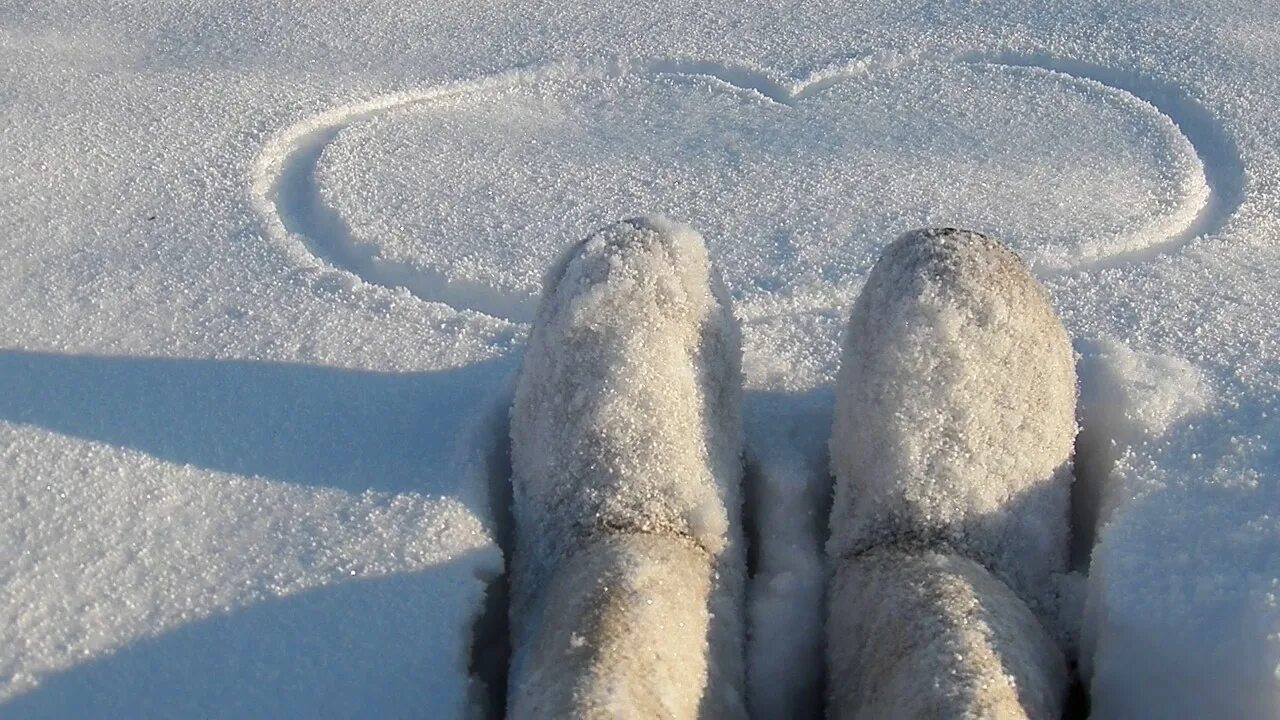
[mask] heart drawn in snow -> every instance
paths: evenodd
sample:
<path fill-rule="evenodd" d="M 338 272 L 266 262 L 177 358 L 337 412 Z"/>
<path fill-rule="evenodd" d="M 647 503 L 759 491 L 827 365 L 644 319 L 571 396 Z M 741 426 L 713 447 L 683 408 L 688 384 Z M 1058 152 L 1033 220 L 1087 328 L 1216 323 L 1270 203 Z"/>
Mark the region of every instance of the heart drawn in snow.
<path fill-rule="evenodd" d="M 993 233 L 1017 250 L 1041 273 L 1085 268 L 1179 242 L 1212 228 L 1214 183 L 1195 144 L 1165 109 L 1111 84 L 1031 64 L 972 61 L 853 65 L 789 86 L 757 73 L 706 63 L 659 62 L 620 67 L 563 65 L 342 107 L 288 129 L 266 149 L 255 179 L 255 200 L 276 235 L 314 263 L 313 255 L 376 284 L 407 288 L 417 296 L 522 322 L 532 316 L 543 270 L 565 246 L 613 219 L 655 212 L 690 223 L 703 234 L 744 316 L 844 305 L 883 245 L 904 230 L 925 225 L 959 225 Z"/>

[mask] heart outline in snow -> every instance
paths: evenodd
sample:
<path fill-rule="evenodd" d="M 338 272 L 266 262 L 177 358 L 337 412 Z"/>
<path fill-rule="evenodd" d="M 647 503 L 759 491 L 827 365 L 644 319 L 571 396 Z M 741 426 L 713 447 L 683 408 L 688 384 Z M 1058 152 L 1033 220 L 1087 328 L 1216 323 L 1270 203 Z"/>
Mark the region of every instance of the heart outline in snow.
<path fill-rule="evenodd" d="M 1204 191 L 1196 202 L 1177 208 L 1161 231 L 1142 247 L 1103 254 L 1065 269 L 1074 273 L 1146 260 L 1222 230 L 1243 199 L 1243 166 L 1234 143 L 1209 111 L 1176 87 L 1129 72 L 1042 55 L 973 54 L 937 59 L 882 53 L 829 66 L 799 80 L 782 80 L 765 71 L 749 66 L 687 59 L 617 60 L 596 63 L 567 61 L 387 95 L 336 107 L 297 122 L 272 136 L 260 153 L 251 178 L 250 200 L 272 239 L 300 266 L 326 275 L 337 274 L 346 283 L 364 282 L 407 291 L 418 298 L 519 323 L 529 322 L 536 302 L 530 294 L 505 293 L 481 282 L 451 277 L 442 272 L 381 257 L 378 249 L 354 242 L 344 219 L 321 199 L 315 172 L 325 149 L 345 129 L 386 113 L 467 95 L 561 78 L 615 78 L 634 75 L 690 78 L 710 83 L 724 92 L 789 107 L 851 78 L 928 63 L 992 66 L 1045 72 L 1127 95 L 1169 120 L 1182 136 L 1203 171 Z"/>

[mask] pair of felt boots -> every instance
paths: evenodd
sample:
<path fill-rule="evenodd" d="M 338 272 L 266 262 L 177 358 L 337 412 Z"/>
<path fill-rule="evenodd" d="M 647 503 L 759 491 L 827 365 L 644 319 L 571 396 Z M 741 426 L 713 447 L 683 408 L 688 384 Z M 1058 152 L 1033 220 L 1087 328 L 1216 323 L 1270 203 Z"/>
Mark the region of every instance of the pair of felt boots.
<path fill-rule="evenodd" d="M 1070 463 L 1076 427 L 1074 355 L 1046 294 L 1013 253 L 977 233 L 944 229 L 910 232 L 883 251 L 851 313 L 837 386 L 830 451 L 835 487 L 827 551 L 830 573 L 827 601 L 828 716 L 834 717 L 1058 717 L 1064 701 L 1068 674 L 1055 628 L 1054 574 L 1066 570 Z M 515 550 L 512 567 L 512 643 L 507 714 L 514 718 L 658 717 L 745 717 L 744 628 L 745 554 L 740 520 L 742 461 L 740 345 L 734 317 L 699 236 L 689 228 L 658 220 L 629 220 L 601 230 L 570 250 L 551 272 L 522 366 L 511 417 Z"/>

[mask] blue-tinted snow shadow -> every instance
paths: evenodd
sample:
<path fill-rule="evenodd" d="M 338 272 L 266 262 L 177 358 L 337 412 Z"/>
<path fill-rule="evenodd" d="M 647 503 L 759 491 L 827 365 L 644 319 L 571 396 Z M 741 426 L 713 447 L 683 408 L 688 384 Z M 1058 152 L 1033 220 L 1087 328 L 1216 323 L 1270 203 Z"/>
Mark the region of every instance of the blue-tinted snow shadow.
<path fill-rule="evenodd" d="M 1094 717 L 1280 718 L 1280 697 L 1276 683 L 1274 579 L 1280 576 L 1274 517 L 1280 505 L 1280 447 L 1270 439 L 1280 436 L 1278 399 L 1264 394 L 1187 416 L 1155 437 L 1118 438 L 1119 443 L 1134 450 L 1118 470 L 1108 465 L 1107 490 L 1119 504 L 1099 529 L 1091 570 L 1085 634 Z"/>
<path fill-rule="evenodd" d="M 439 485 L 457 481 L 429 471 L 453 455 L 460 428 L 501 394 L 516 360 L 506 357 L 442 371 L 389 373 L 285 363 L 55 354 L 0 349 L 0 420 L 38 426 L 55 432 L 137 450 L 171 462 L 313 486 L 329 486 L 356 493 L 369 489 L 390 492 L 450 493 L 455 488 Z"/>
<path fill-rule="evenodd" d="M 0 419 L 143 452 L 162 459 L 220 471 L 360 493 L 366 490 L 452 495 L 492 520 L 500 545 L 505 541 L 508 503 L 504 402 L 508 402 L 514 356 L 433 372 L 385 373 L 285 363 L 76 355 L 0 350 Z M 442 699 L 457 696 L 470 668 L 485 682 L 500 682 L 505 660 L 504 578 L 492 576 L 501 559 L 494 548 L 492 557 L 465 556 L 421 572 L 373 580 L 352 581 L 254 605 L 179 627 L 45 679 L 37 689 L 0 706 L 0 717 L 378 717 L 459 715 L 456 709 L 437 707 Z M 475 487 L 464 487 L 459 460 L 478 462 Z"/>
<path fill-rule="evenodd" d="M 0 716 L 17 720 L 44 718 L 339 718 L 458 717 L 467 698 L 469 623 L 484 586 L 473 565 L 493 563 L 479 550 L 423 571 L 374 579 L 350 581 L 256 604 L 185 625 L 43 679 L 37 688 L 0 705 Z"/>

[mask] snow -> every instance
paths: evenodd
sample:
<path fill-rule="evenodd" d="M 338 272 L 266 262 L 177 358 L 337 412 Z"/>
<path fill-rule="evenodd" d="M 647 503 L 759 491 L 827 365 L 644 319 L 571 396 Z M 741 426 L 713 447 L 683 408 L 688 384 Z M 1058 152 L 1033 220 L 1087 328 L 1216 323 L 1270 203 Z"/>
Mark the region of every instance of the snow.
<path fill-rule="evenodd" d="M 524 356 L 511 413 L 512 504 L 515 540 L 512 558 L 512 649 L 510 713 L 515 717 L 697 716 L 730 717 L 743 714 L 742 611 L 745 571 L 741 526 L 742 423 L 739 331 L 721 282 L 710 266 L 704 241 L 693 229 L 656 217 L 614 223 L 573 246 L 547 275 L 546 290 Z"/>
<path fill-rule="evenodd" d="M 811 391 L 803 394 L 758 392 L 748 394 L 745 414 L 748 473 L 745 487 L 751 525 L 753 572 L 748 588 L 748 681 L 749 705 L 754 714 L 764 717 L 786 716 L 811 717 L 820 715 L 823 705 L 825 611 L 822 600 L 828 580 L 822 547 L 827 534 L 827 513 L 830 491 L 825 449 L 826 434 L 813 431 L 830 425 L 831 403 L 829 393 Z"/>
<path fill-rule="evenodd" d="M 304 233 L 323 254 L 375 281 L 456 306 L 473 307 L 514 320 L 529 320 L 542 270 L 579 229 L 638 210 L 678 215 L 703 231 L 748 317 L 785 299 L 798 306 L 837 307 L 876 257 L 885 237 L 948 217 L 964 217 L 976 228 L 995 232 L 1046 269 L 1063 270 L 1165 243 L 1196 222 L 1210 196 L 1204 170 L 1191 142 L 1156 106 L 1115 87 L 1041 67 L 985 62 L 936 62 L 893 59 L 830 72 L 792 87 L 772 87 L 758 73 L 706 64 L 639 63 L 623 67 L 568 65 L 416 95 L 394 96 L 333 112 L 304 137 L 303 148 L 324 137 L 321 150 L 295 149 L 313 168 L 313 185 L 297 192 L 278 192 L 266 212 L 286 217 L 300 207 L 327 207 L 340 227 Z M 978 166 L 968 161 L 969 143 L 989 148 L 987 161 Z M 526 252 L 514 263 L 503 252 L 513 240 Z M 1119 205 L 1108 198 L 1123 191 L 1133 200 Z M 1087 138 L 1058 128 L 1090 127 Z M 885 173 L 892 167 L 911 167 L 908 174 Z M 941 101 L 947 112 L 928 111 Z"/>
<path fill-rule="evenodd" d="M 363 373 L 277 364 L 55 355 L 7 351 L 0 358 L 4 417 L 84 439 L 70 447 L 52 435 L 4 431 L 2 460 L 9 480 L 0 491 L 0 535 L 11 549 L 1 587 L 6 712 L 21 717 L 170 717 L 176 715 L 239 717 L 273 712 L 400 716 L 413 705 L 431 704 L 457 714 L 472 703 L 467 650 L 475 606 L 503 567 L 490 526 L 481 457 L 436 458 L 421 437 L 439 434 L 436 422 L 470 422 L 439 404 L 434 415 L 420 412 L 453 396 L 447 377 Z M 448 657 L 461 672 L 439 673 L 432 655 Z M 459 482 L 423 484 L 422 475 Z"/>
<path fill-rule="evenodd" d="M 825 450 L 843 325 L 877 255 L 908 228 L 953 224 L 994 234 L 1032 263 L 1082 355 L 1074 568 L 1086 574 L 1080 666 L 1097 717 L 1275 717 L 1280 711 L 1280 612 L 1275 601 L 1280 541 L 1280 333 L 1276 329 L 1280 224 L 1279 9 L 1275 2 L 830 2 L 793 5 L 559 0 L 518 3 L 126 0 L 112 3 L 0 3 L 0 229 L 0 715 L 18 718 L 83 714 L 241 716 L 455 715 L 482 691 L 467 678 L 474 635 L 493 635 L 485 598 L 504 568 L 501 405 L 530 329 L 541 275 L 565 246 L 618 219 L 659 212 L 696 227 L 725 279 L 742 327 L 750 578 L 749 695 L 766 707 L 816 707 L 825 509 L 831 487 Z"/>
<path fill-rule="evenodd" d="M 1274 625 L 1278 616 L 1274 590 L 1280 566 L 1275 559 L 1275 489 L 1267 486 L 1262 470 L 1276 467 L 1277 455 L 1269 446 L 1278 429 L 1270 411 L 1239 406 L 1226 429 L 1211 423 L 1212 410 L 1223 403 L 1197 368 L 1183 359 L 1133 350 L 1107 337 L 1085 345 L 1083 383 L 1093 397 L 1084 398 L 1086 426 L 1094 428 L 1101 453 L 1090 461 L 1103 464 L 1111 483 L 1101 488 L 1084 488 L 1099 493 L 1087 507 L 1096 511 L 1103 529 L 1095 549 L 1086 614 L 1084 661 L 1092 663 L 1095 709 L 1105 716 L 1127 716 L 1154 708 L 1160 712 L 1261 717 L 1274 713 L 1277 660 Z M 1194 694 L 1178 698 L 1179 708 L 1153 688 L 1169 682 L 1188 683 Z M 1229 559 L 1249 581 L 1242 586 L 1216 568 Z M 1170 630 L 1159 637 L 1142 630 L 1154 617 Z M 1137 687 L 1117 685 L 1116 676 L 1142 681 Z M 1250 517 L 1253 502 L 1267 509 L 1261 517 Z M 1122 403 L 1104 402 L 1103 396 L 1121 397 Z"/>

